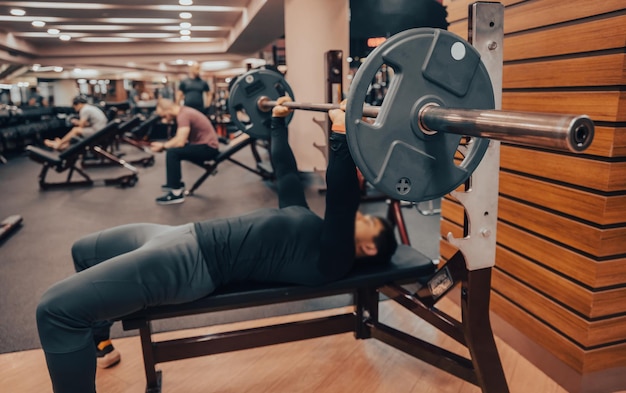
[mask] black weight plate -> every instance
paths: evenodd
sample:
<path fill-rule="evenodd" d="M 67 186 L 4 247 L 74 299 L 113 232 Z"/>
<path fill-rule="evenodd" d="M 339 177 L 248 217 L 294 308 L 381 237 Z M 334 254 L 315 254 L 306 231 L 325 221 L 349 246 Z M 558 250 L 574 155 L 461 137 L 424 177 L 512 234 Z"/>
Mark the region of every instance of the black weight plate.
<path fill-rule="evenodd" d="M 464 183 L 479 164 L 489 144 L 489 139 L 471 138 L 470 143 L 459 148 L 461 143 L 467 139 L 463 136 L 441 132 L 428 135 L 421 131 L 418 124 L 418 112 L 424 105 L 433 104 L 448 108 L 471 109 L 493 109 L 495 105 L 491 81 L 477 51 L 463 39 L 445 30 L 429 28 L 419 28 L 405 31 L 391 37 L 372 52 L 358 70 L 351 84 L 346 111 L 347 138 L 353 158 L 366 179 L 376 188 L 395 199 L 417 202 L 435 199 L 445 195 Z M 363 104 L 371 82 L 383 63 L 393 68 L 394 74 L 377 118 L 373 125 L 363 120 Z M 454 158 L 462 153 L 462 160 Z"/>
<path fill-rule="evenodd" d="M 238 77 L 231 89 L 229 94 L 228 107 L 232 122 L 241 130 L 254 138 L 261 139 L 269 139 L 271 132 L 271 111 L 263 111 L 258 108 L 258 99 L 265 96 L 274 101 L 286 94 L 295 100 L 293 92 L 282 75 L 277 72 L 265 69 L 254 69 Z M 292 112 L 286 119 L 287 125 L 293 116 Z M 245 113 L 244 117 L 241 113 Z"/>

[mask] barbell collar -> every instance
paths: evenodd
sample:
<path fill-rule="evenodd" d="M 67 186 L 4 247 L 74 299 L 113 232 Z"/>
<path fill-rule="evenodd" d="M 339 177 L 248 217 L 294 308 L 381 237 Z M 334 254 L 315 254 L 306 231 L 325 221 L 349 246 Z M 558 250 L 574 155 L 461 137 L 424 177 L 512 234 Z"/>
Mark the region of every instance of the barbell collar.
<path fill-rule="evenodd" d="M 454 109 L 441 107 L 434 105 L 425 105 L 419 112 L 419 127 L 427 133 L 442 132 L 493 139 L 505 142 L 535 147 L 541 147 L 574 152 L 578 153 L 587 149 L 593 140 L 594 132 L 594 123 L 587 115 L 569 115 L 492 110 Z"/>

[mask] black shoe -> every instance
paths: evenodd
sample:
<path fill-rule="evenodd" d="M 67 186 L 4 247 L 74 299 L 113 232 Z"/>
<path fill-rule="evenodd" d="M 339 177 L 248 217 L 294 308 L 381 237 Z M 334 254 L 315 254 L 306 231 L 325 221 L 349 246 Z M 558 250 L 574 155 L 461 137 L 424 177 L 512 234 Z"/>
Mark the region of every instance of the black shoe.
<path fill-rule="evenodd" d="M 183 203 L 184 201 L 184 193 L 181 188 L 180 192 L 181 191 L 180 195 L 176 196 L 172 191 L 170 191 L 165 195 L 156 199 L 156 203 L 159 204 L 163 205 L 176 204 Z"/>
<path fill-rule="evenodd" d="M 97 345 L 96 349 L 97 357 L 97 366 L 101 368 L 108 368 L 113 366 L 119 363 L 121 359 L 121 353 L 114 348 L 110 339 L 101 342 Z"/>
<path fill-rule="evenodd" d="M 173 189 L 173 188 L 167 185 L 168 184 L 163 184 L 161 187 L 161 188 L 163 192 L 167 192 Z M 180 182 L 180 188 L 185 188 L 185 184 L 184 182 Z"/>

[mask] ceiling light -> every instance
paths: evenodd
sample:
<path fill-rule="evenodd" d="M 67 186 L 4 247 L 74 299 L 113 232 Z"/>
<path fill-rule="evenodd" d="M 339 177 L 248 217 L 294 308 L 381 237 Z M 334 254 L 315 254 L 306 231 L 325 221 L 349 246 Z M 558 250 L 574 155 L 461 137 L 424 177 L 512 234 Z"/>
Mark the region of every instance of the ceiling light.
<path fill-rule="evenodd" d="M 47 30 L 48 33 L 52 35 L 56 35 L 60 33 L 60 30 L 59 29 L 51 28 Z"/>
<path fill-rule="evenodd" d="M 192 18 L 192 14 L 188 12 L 181 12 L 179 15 L 180 18 L 183 19 L 190 19 Z"/>
<path fill-rule="evenodd" d="M 188 6 L 193 4 L 193 1 L 191 0 L 179 0 L 179 4 L 183 6 Z"/>
<path fill-rule="evenodd" d="M 181 30 L 180 33 L 182 35 L 190 35 L 191 33 L 191 31 L 189 30 Z"/>
<path fill-rule="evenodd" d="M 32 26 L 37 27 L 44 27 L 46 23 L 44 21 L 36 20 L 32 22 Z"/>
<path fill-rule="evenodd" d="M 188 29 L 192 26 L 190 22 L 181 22 L 180 24 L 180 28 L 183 29 Z"/>
<path fill-rule="evenodd" d="M 57 66 L 55 68 L 54 66 L 54 71 L 57 72 L 61 72 L 63 71 L 63 67 Z"/>
<path fill-rule="evenodd" d="M 114 43 L 133 42 L 134 40 L 135 39 L 124 37 L 95 37 L 91 36 L 93 37 L 86 37 L 78 38 L 77 40 L 81 42 L 100 43 Z"/>
<path fill-rule="evenodd" d="M 16 16 L 24 16 L 26 14 L 25 10 L 19 9 L 11 9 L 10 12 L 11 15 Z"/>
<path fill-rule="evenodd" d="M 185 63 L 185 61 L 181 59 L 177 59 L 176 62 L 176 64 L 181 65 Z"/>
<path fill-rule="evenodd" d="M 71 36 L 67 34 L 63 34 L 59 36 L 59 39 L 63 41 L 67 41 L 71 40 Z"/>
<path fill-rule="evenodd" d="M 179 38 L 183 41 L 187 41 L 190 40 L 191 37 L 187 35 L 183 35 Z"/>

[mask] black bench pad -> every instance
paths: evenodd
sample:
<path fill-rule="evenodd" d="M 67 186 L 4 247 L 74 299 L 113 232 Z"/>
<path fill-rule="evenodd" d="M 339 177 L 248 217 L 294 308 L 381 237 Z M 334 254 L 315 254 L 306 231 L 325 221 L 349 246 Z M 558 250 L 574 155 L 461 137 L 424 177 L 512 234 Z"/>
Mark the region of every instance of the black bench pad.
<path fill-rule="evenodd" d="M 400 244 L 390 264 L 382 266 L 357 266 L 346 278 L 319 286 L 301 286 L 290 284 L 259 284 L 249 283 L 230 286 L 225 287 L 206 297 L 192 302 L 175 305 L 166 305 L 145 309 L 122 318 L 125 330 L 137 329 L 139 325 L 132 322 L 136 321 L 140 324 L 142 320 L 155 320 L 218 311 L 228 309 L 240 308 L 320 297 L 353 292 L 359 288 L 377 288 L 393 282 L 415 282 L 420 278 L 428 277 L 434 273 L 435 267 L 433 261 L 410 246 Z"/>

